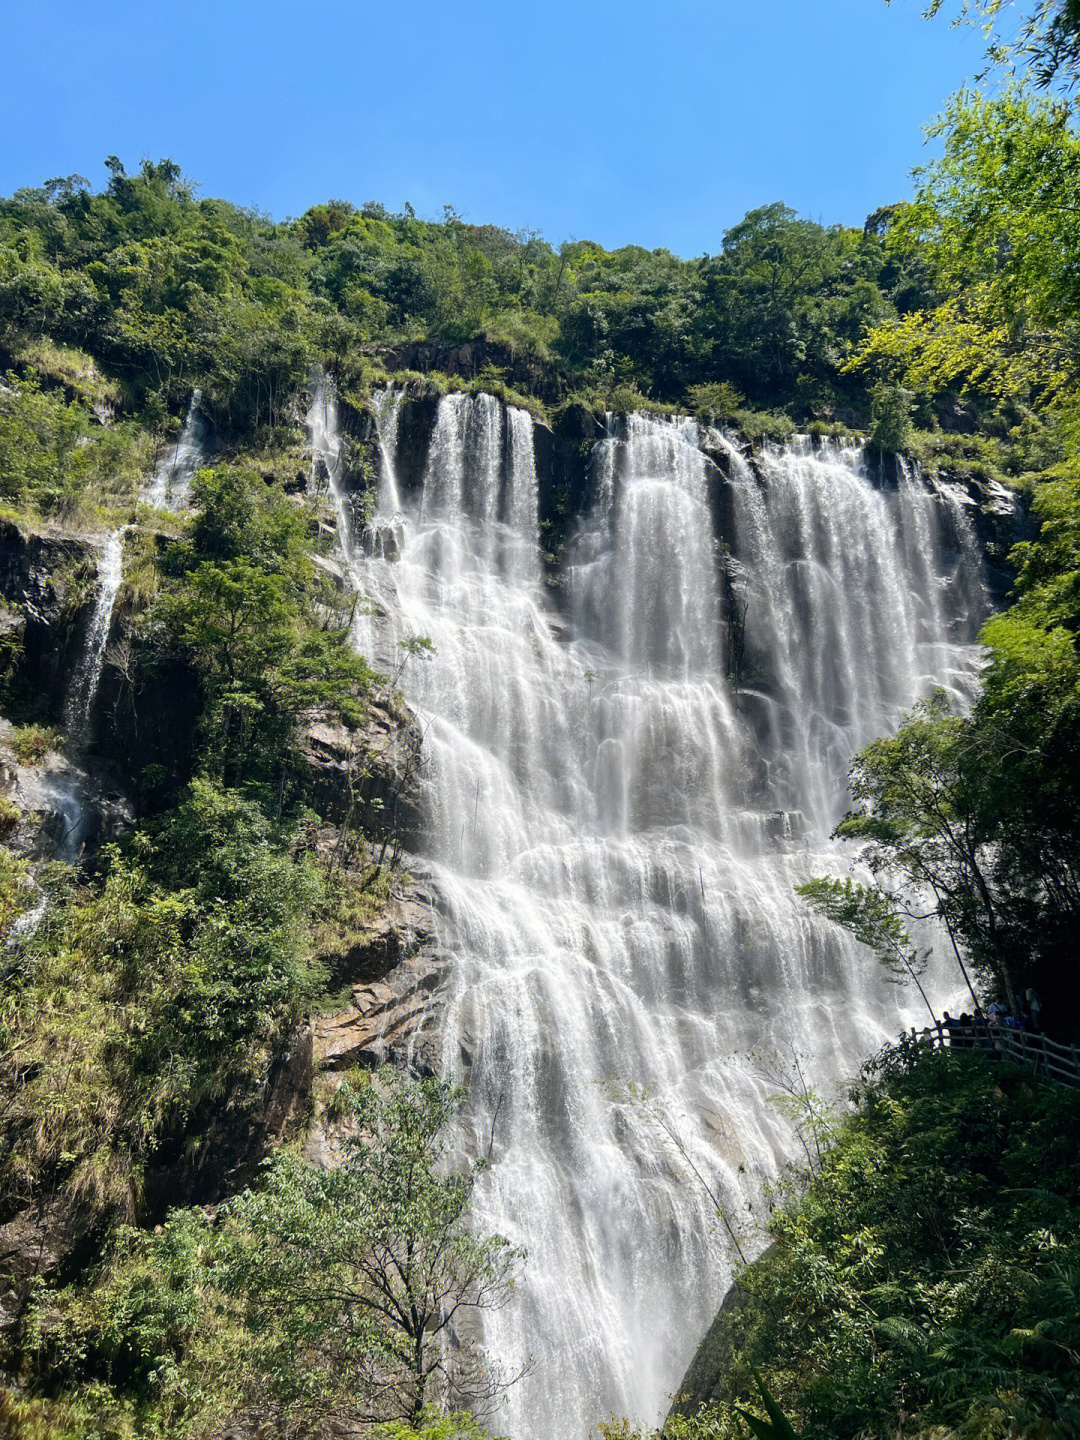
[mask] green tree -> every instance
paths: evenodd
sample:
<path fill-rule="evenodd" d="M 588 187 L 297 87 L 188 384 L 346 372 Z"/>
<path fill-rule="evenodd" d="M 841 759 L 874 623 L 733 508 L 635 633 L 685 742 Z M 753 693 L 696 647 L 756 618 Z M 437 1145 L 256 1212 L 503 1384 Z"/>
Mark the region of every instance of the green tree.
<path fill-rule="evenodd" d="M 442 1152 L 444 1130 L 461 1104 L 461 1093 L 438 1081 L 379 1081 L 348 1091 L 343 1101 L 357 1132 L 347 1141 L 341 1166 L 318 1170 L 285 1153 L 271 1161 L 264 1185 L 229 1205 L 229 1240 L 218 1270 L 222 1287 L 241 1301 L 246 1326 L 268 1350 L 263 1364 L 277 1380 L 283 1404 L 342 1406 L 372 1422 L 400 1418 L 416 1424 L 431 1402 L 446 1408 L 489 1403 L 506 1382 L 471 1339 L 472 1317 L 505 1302 L 524 1255 L 501 1238 L 477 1235 L 465 1219 L 481 1165 L 451 1171 Z"/>
<path fill-rule="evenodd" d="M 1080 203 L 1080 148 L 1070 107 L 1011 88 L 991 98 L 965 92 L 955 97 L 929 133 L 945 138 L 943 158 L 918 172 L 916 199 L 892 210 L 887 242 L 894 255 L 918 255 L 934 277 L 935 302 L 873 328 L 853 361 L 855 366 L 877 365 L 919 394 L 956 387 L 975 390 L 1016 405 L 1058 405 L 1073 392 L 1077 378 L 1076 324 L 1080 314 L 1077 232 L 1072 219 Z"/>

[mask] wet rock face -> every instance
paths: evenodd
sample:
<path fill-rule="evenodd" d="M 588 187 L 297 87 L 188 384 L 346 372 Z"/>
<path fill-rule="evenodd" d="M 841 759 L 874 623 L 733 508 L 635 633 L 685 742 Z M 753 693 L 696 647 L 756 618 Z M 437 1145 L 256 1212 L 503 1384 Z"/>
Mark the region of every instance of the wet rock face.
<path fill-rule="evenodd" d="M 725 1382 L 742 1350 L 744 1317 L 749 1297 L 747 1289 L 737 1280 L 729 1290 L 713 1323 L 698 1347 L 673 1398 L 668 1418 L 678 1416 L 691 1417 L 697 1415 L 702 1406 L 721 1399 Z M 782 1253 L 774 1242 L 754 1262 L 754 1272 L 767 1275 L 770 1267 L 782 1263 Z"/>
<path fill-rule="evenodd" d="M 23 532 L 14 522 L 0 520 L 0 595 L 10 605 L 18 607 L 28 619 L 47 624 L 56 620 L 70 602 L 70 587 L 68 576 L 82 563 L 92 563 L 93 547 L 89 542 L 76 537 Z"/>
<path fill-rule="evenodd" d="M 303 784 L 311 804 L 329 821 L 363 831 L 378 843 L 388 842 L 399 848 L 407 848 L 420 827 L 421 736 L 415 718 L 394 708 L 387 697 L 370 702 L 364 723 L 354 730 L 325 715 L 311 715 L 303 730 L 299 754 L 304 769 Z"/>
<path fill-rule="evenodd" d="M 68 676 L 78 654 L 93 598 L 84 597 L 76 580 L 83 567 L 94 568 L 94 545 L 78 537 L 29 532 L 10 521 L 0 521 L 0 636 L 12 662 L 17 662 L 19 687 L 28 695 L 45 702 L 46 712 L 58 714 Z"/>
<path fill-rule="evenodd" d="M 92 761 L 77 762 L 51 751 L 35 764 L 21 764 L 13 747 L 13 727 L 8 720 L 0 718 L 0 792 L 18 807 L 22 817 L 6 841 L 25 854 L 44 860 L 56 858 L 74 862 L 86 846 L 95 846 L 118 837 L 134 820 L 133 809 L 108 766 Z"/>
<path fill-rule="evenodd" d="M 314 1021 L 314 1063 L 325 1071 L 343 1071 L 354 1065 L 371 1066 L 391 1062 L 419 1074 L 439 1074 L 441 1058 L 440 1040 L 441 992 L 450 960 L 440 949 L 435 924 L 436 893 L 428 882 L 411 878 L 342 957 L 335 957 L 335 968 L 351 988 L 350 1001 L 342 1010 Z"/>

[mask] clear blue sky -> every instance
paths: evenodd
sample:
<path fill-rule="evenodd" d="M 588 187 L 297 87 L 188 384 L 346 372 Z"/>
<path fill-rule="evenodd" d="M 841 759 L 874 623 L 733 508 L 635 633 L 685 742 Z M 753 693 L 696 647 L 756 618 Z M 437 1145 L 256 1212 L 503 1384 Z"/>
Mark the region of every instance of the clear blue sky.
<path fill-rule="evenodd" d="M 449 201 L 470 221 L 536 227 L 555 243 L 570 237 L 667 247 L 684 256 L 718 249 L 723 231 L 750 208 L 779 198 L 815 219 L 859 224 L 872 208 L 908 193 L 908 171 L 926 157 L 920 128 L 980 65 L 979 33 L 921 19 L 922 0 L 670 0 L 664 5 L 632 0 L 379 0 L 32 0 L 5 4 L 0 58 L 0 194 L 76 171 L 101 185 L 105 155 L 116 152 L 131 170 L 143 155 L 173 157 L 210 194 L 286 217 L 329 197 L 413 207 L 432 217 Z"/>

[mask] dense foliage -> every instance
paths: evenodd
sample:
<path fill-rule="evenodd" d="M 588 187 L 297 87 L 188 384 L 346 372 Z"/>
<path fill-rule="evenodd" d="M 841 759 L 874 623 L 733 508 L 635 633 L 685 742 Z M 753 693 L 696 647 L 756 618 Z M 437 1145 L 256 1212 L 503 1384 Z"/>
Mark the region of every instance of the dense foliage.
<path fill-rule="evenodd" d="M 378 1083 L 342 1084 L 334 1098 L 335 1110 L 353 1122 L 340 1165 L 332 1171 L 312 1166 L 290 1151 L 273 1157 L 260 1188 L 243 1192 L 213 1215 L 197 1210 L 177 1211 L 155 1232 L 120 1231 L 92 1286 L 74 1286 L 43 1296 L 29 1325 L 30 1344 L 49 1390 L 64 1389 L 68 1397 L 40 1410 L 60 1436 L 205 1436 L 226 1416 L 242 1413 L 296 1439 L 328 1433 L 327 1427 L 365 1422 L 387 1440 L 409 1440 L 417 1432 L 428 1440 L 470 1440 L 481 1433 L 467 1417 L 443 1419 L 457 1402 L 483 1403 L 498 1393 L 503 1380 L 463 1334 L 454 1346 L 455 1366 L 448 1370 L 448 1326 L 505 1300 L 522 1255 L 500 1239 L 468 1230 L 463 1220 L 477 1170 L 448 1174 L 440 1161 L 439 1134 L 461 1103 L 462 1094 L 437 1081 L 410 1083 L 388 1076 Z"/>
<path fill-rule="evenodd" d="M 364 374 L 361 353 L 391 355 L 420 340 L 446 346 L 480 337 L 504 355 L 530 357 L 547 369 L 547 391 L 584 390 L 607 396 L 620 384 L 659 400 L 684 400 L 695 385 L 725 381 L 760 406 L 791 404 L 800 414 L 867 411 L 863 379 L 842 373 L 842 366 L 869 326 L 910 307 L 919 292 L 916 273 L 888 256 L 877 225 L 863 231 L 805 221 L 780 203 L 760 208 L 726 233 L 716 254 L 688 260 L 631 245 L 611 252 L 587 240 L 554 247 L 537 235 L 466 223 L 450 209 L 439 222 L 338 201 L 317 206 L 297 221 L 277 224 L 221 201 L 199 200 L 173 161 L 145 162 L 133 176 L 112 156 L 106 190 L 95 194 L 80 176 L 55 181 L 0 202 L 0 343 L 18 365 L 43 364 L 42 339 L 86 351 L 115 379 L 112 399 L 155 420 L 180 411 L 196 382 L 219 427 L 241 432 L 285 421 L 293 394 L 316 359 Z"/>

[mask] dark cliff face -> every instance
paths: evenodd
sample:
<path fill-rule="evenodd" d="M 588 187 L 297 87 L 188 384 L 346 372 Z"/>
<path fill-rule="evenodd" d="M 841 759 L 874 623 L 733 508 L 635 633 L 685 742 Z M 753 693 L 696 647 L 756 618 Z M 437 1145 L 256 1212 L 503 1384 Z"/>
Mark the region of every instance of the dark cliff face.
<path fill-rule="evenodd" d="M 0 522 L 0 598 L 4 659 L 15 708 L 29 717 L 53 724 L 60 719 L 68 679 L 80 653 L 93 601 L 95 568 L 93 542 L 76 537 L 22 528 L 9 520 Z"/>

